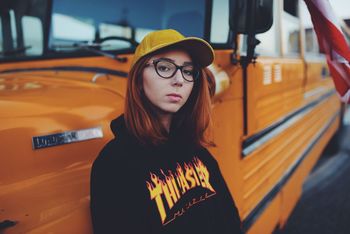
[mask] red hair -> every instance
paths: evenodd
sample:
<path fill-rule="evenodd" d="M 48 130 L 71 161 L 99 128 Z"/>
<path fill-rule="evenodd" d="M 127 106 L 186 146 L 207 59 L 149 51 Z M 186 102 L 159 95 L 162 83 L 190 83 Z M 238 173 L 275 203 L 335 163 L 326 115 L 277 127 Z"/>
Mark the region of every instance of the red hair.
<path fill-rule="evenodd" d="M 161 123 L 154 111 L 152 105 L 142 90 L 143 89 L 142 74 L 144 66 L 153 54 L 150 54 L 140 59 L 132 68 L 129 73 L 126 94 L 124 113 L 125 124 L 129 132 L 138 139 L 141 144 L 146 145 L 158 145 L 165 142 L 168 138 L 168 134 L 165 128 Z M 201 68 L 199 77 L 194 83 L 190 96 L 186 102 L 173 116 L 171 124 L 182 131 L 191 143 L 197 146 L 215 146 L 215 144 L 207 139 L 205 132 L 212 125 L 211 114 L 211 98 L 215 91 L 215 81 L 211 72 L 206 68 Z"/>

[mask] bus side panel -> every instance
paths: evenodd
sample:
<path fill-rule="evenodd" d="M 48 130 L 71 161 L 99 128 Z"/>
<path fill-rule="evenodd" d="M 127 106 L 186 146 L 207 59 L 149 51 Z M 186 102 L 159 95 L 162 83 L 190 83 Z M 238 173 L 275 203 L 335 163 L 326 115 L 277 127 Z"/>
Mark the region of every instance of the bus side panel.
<path fill-rule="evenodd" d="M 248 130 L 247 137 L 248 137 L 266 128 L 286 115 L 298 107 L 302 103 L 303 83 L 303 64 L 301 59 L 289 59 L 281 58 L 277 59 L 259 58 L 257 63 L 249 66 L 248 71 L 247 89 L 248 109 L 247 118 L 248 116 Z"/>
<path fill-rule="evenodd" d="M 319 87 L 314 86 L 311 92 L 318 95 L 304 95 L 306 78 L 304 76 L 304 65 L 301 59 L 270 59 L 264 58 L 259 60 L 257 64 L 249 67 L 247 80 L 248 96 L 248 135 L 244 139 L 261 133 L 269 139 L 263 142 L 261 138 L 257 138 L 258 147 L 245 156 L 242 163 L 243 189 L 243 196 L 242 217 L 249 223 L 253 216 L 257 221 L 250 229 L 260 230 L 265 227 L 257 227 L 260 219 L 269 208 L 262 209 L 262 215 L 255 211 L 257 207 L 263 207 L 269 199 L 279 196 L 276 191 L 281 192 L 281 208 L 272 217 L 277 216 L 282 225 L 286 221 L 300 197 L 303 183 L 310 170 L 319 157 L 328 140 L 321 140 L 334 133 L 330 124 L 338 121 L 336 117 L 340 108 L 339 101 L 334 92 L 334 88 L 328 80 L 323 80 L 318 85 L 323 87 L 315 92 Z M 262 132 L 277 123 L 281 123 L 274 129 L 284 129 L 272 135 L 269 129 L 266 133 Z M 300 170 L 304 173 L 299 175 L 294 173 Z M 309 153 L 315 151 L 318 153 Z"/>
<path fill-rule="evenodd" d="M 92 78 L 97 74 L 93 72 L 69 71 L 56 71 L 26 71 L 5 73 L 0 76 L 5 82 L 5 87 L 2 91 L 2 101 L 6 107 L 0 128 L 1 149 L 0 166 L 0 187 L 1 221 L 6 219 L 19 222 L 14 226 L 2 231 L 7 234 L 16 233 L 91 233 L 91 226 L 89 204 L 89 185 L 91 164 L 105 144 L 114 137 L 110 129 L 110 121 L 119 115 L 123 109 L 123 102 L 127 78 L 111 75 L 102 77 L 93 82 Z M 32 141 L 33 136 L 43 136 L 75 130 L 88 129 L 100 126 L 104 137 L 33 150 Z M 62 59 L 1 64 L 0 69 L 41 68 L 59 66 L 77 66 L 98 64 L 112 69 L 118 62 L 103 58 L 84 58 L 82 59 Z"/>
<path fill-rule="evenodd" d="M 319 158 L 323 150 L 338 127 L 339 123 L 339 117 L 333 121 L 331 126 L 319 141 L 314 147 L 312 151 L 306 157 L 304 161 L 301 166 L 297 169 L 295 173 L 290 180 L 282 190 L 281 195 L 282 205 L 280 221 L 280 227 L 282 228 L 288 221 L 288 219 L 296 205 L 300 197 L 302 192 L 302 188 L 304 181 Z"/>
<path fill-rule="evenodd" d="M 264 212 L 256 221 L 252 227 L 247 231 L 247 234 L 263 234 L 272 233 L 274 229 L 278 223 L 281 207 L 281 197 L 278 195 L 273 199 Z"/>
<path fill-rule="evenodd" d="M 230 51 L 218 50 L 216 54 L 215 72 L 220 73 L 226 73 L 229 78 L 229 86 L 226 91 L 214 99 L 212 113 L 213 111 L 213 129 L 209 134 L 211 138 L 217 146 L 208 148 L 208 149 L 217 160 L 223 176 L 235 201 L 235 202 L 240 214 L 242 214 L 242 189 L 243 187 L 241 165 L 241 138 L 243 134 L 243 121 L 242 84 L 242 70 L 237 66 L 230 64 Z"/>

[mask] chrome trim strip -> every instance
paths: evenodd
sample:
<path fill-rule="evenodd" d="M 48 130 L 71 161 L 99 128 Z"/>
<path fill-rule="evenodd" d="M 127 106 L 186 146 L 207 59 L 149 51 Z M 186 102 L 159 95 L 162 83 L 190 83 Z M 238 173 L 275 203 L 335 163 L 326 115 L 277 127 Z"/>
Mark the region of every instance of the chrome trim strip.
<path fill-rule="evenodd" d="M 309 107 L 305 110 L 300 113 L 299 113 L 288 120 L 278 127 L 273 130 L 269 133 L 263 136 L 260 140 L 256 141 L 252 144 L 244 149 L 242 151 L 244 156 L 246 156 L 250 154 L 265 143 L 279 134 L 294 124 L 301 119 L 306 115 L 311 112 L 312 109 L 314 109 L 313 105 L 312 107 Z"/>
<path fill-rule="evenodd" d="M 103 138 L 103 134 L 102 127 L 94 127 L 92 128 L 69 131 L 54 134 L 39 136 L 33 136 L 32 139 L 32 145 L 34 150 L 39 149 L 55 146 L 72 143 L 94 139 L 99 138 Z"/>
<path fill-rule="evenodd" d="M 110 81 L 110 78 L 108 74 L 102 73 L 96 73 L 91 80 L 92 83 L 96 83 L 97 79 L 99 79 L 101 77 L 106 77 L 108 81 L 109 79 Z"/>
<path fill-rule="evenodd" d="M 327 89 L 324 87 L 320 87 L 313 89 L 304 93 L 304 99 L 310 98 L 311 97 L 320 93 L 322 93 Z"/>

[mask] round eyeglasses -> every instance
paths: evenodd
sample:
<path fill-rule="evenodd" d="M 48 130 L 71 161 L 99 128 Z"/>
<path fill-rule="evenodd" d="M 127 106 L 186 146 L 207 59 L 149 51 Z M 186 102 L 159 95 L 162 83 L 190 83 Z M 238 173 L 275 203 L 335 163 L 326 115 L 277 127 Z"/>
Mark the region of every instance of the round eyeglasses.
<path fill-rule="evenodd" d="M 199 76 L 199 70 L 197 69 L 192 65 L 187 65 L 179 66 L 177 65 L 173 62 L 163 59 L 157 59 L 152 61 L 152 63 L 154 66 L 156 72 L 159 76 L 163 78 L 168 79 L 174 76 L 178 69 L 180 69 L 182 76 L 186 81 L 190 82 L 194 82 Z M 152 65 L 150 64 L 146 64 L 146 67 Z"/>

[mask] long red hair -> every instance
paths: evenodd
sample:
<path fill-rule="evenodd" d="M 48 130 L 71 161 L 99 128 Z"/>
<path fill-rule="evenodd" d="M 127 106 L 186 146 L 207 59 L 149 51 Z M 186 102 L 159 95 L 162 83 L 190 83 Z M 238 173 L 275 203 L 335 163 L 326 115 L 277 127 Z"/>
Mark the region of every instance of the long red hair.
<path fill-rule="evenodd" d="M 124 116 L 126 126 L 129 132 L 138 139 L 141 144 L 146 145 L 158 145 L 164 142 L 168 139 L 168 134 L 165 128 L 161 123 L 154 111 L 152 105 L 142 90 L 143 83 L 142 76 L 143 69 L 150 58 L 154 54 L 150 54 L 140 59 L 131 69 L 129 73 L 126 94 Z M 186 103 L 173 115 L 172 122 L 176 128 L 180 128 L 190 141 L 197 146 L 216 146 L 213 142 L 207 139 L 206 130 L 211 127 L 212 123 L 211 116 L 211 99 L 215 91 L 215 81 L 210 70 L 206 68 L 201 68 L 199 78 L 196 80 L 190 95 Z"/>

